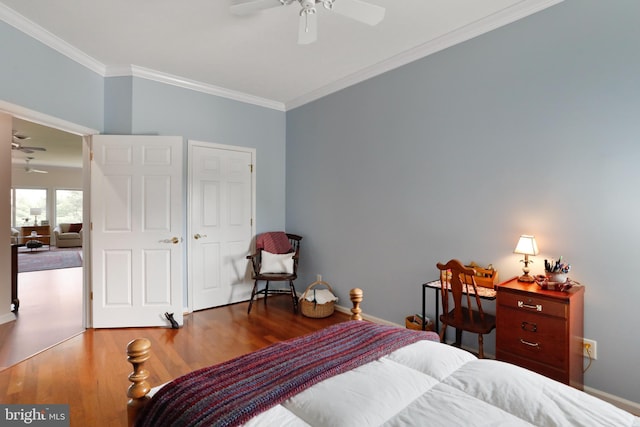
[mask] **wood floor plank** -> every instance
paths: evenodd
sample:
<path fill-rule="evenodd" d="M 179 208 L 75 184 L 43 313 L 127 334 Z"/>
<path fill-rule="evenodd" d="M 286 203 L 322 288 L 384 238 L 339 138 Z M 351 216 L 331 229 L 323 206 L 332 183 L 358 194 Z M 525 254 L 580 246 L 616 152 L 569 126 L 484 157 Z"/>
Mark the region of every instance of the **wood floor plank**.
<path fill-rule="evenodd" d="M 24 273 L 20 273 L 18 279 L 18 295 L 21 301 L 20 308 L 17 314 L 17 320 L 0 325 L 0 369 L 6 368 L 62 341 L 84 331 L 82 320 L 82 285 L 83 281 L 82 268 L 66 268 L 68 269 L 37 271 Z"/>
<path fill-rule="evenodd" d="M 331 317 L 323 319 L 311 319 L 292 312 L 290 296 L 269 297 L 267 306 L 260 302 L 254 306 L 250 315 L 246 314 L 247 302 L 193 313 L 186 316 L 184 326 L 178 330 L 158 328 L 91 329 L 33 357 L 0 372 L 0 402 L 11 404 L 41 404 L 70 403 L 71 426 L 123 426 L 126 422 L 126 390 L 130 383 L 127 379 L 133 368 L 126 360 L 126 344 L 134 338 L 145 337 L 152 342 L 152 354 L 146 368 L 150 371 L 150 383 L 155 386 L 196 369 L 219 363 L 266 346 L 274 342 L 302 335 L 348 319 L 346 314 L 335 312 Z"/>

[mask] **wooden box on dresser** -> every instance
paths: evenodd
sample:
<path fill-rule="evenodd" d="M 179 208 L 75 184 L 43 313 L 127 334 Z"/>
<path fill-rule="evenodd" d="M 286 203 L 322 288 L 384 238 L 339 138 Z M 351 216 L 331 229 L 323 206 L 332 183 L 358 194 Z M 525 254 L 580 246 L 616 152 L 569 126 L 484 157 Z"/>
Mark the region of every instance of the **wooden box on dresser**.
<path fill-rule="evenodd" d="M 517 277 L 496 286 L 497 293 L 496 314 L 497 319 L 496 334 L 496 359 L 518 365 L 579 389 L 583 390 L 583 320 L 584 286 L 573 286 L 566 292 L 545 290 L 535 283 L 518 282 Z"/>

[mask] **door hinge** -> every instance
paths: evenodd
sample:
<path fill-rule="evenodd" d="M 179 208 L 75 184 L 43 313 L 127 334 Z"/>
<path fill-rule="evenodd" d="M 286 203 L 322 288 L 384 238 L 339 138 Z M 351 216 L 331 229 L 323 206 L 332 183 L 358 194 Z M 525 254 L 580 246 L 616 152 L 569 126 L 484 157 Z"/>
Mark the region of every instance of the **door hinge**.
<path fill-rule="evenodd" d="M 250 225 L 253 226 L 253 218 L 250 218 Z"/>
<path fill-rule="evenodd" d="M 93 291 L 91 291 L 90 294 L 90 300 L 93 301 Z"/>
<path fill-rule="evenodd" d="M 94 159 L 94 154 L 92 149 L 90 152 L 90 161 L 93 161 Z"/>
<path fill-rule="evenodd" d="M 253 173 L 253 171 L 254 165 L 252 164 L 248 165 L 250 166 L 250 172 Z"/>

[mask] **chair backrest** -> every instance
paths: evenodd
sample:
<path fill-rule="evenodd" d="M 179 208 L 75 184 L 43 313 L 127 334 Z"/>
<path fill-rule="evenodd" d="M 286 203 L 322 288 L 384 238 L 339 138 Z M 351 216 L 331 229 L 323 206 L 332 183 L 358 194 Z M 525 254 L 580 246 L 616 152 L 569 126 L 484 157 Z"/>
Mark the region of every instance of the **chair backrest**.
<path fill-rule="evenodd" d="M 475 310 L 472 301 L 472 293 L 475 301 L 475 308 L 480 314 L 480 319 L 484 320 L 484 314 L 479 296 L 477 292 L 477 286 L 475 280 L 475 271 L 473 268 L 465 267 L 459 260 L 453 259 L 445 264 L 438 263 L 437 267 L 440 271 L 441 294 L 443 310 L 444 314 L 449 312 L 449 287 L 451 293 L 454 306 L 454 315 L 456 319 L 462 319 L 462 314 L 464 309 L 468 310 L 469 314 L 469 318 L 472 322 L 474 318 L 470 313 Z M 463 295 L 466 295 L 466 308 L 462 303 Z"/>
<path fill-rule="evenodd" d="M 267 232 L 258 236 L 256 240 L 256 253 L 253 259 L 253 266 L 256 273 L 260 271 L 260 267 L 262 260 L 262 250 L 275 253 L 294 253 L 293 275 L 297 275 L 298 264 L 300 249 L 300 241 L 302 240 L 302 236 L 290 233 L 278 232 Z M 283 240 L 281 240 L 286 238 L 290 247 L 285 249 Z"/>

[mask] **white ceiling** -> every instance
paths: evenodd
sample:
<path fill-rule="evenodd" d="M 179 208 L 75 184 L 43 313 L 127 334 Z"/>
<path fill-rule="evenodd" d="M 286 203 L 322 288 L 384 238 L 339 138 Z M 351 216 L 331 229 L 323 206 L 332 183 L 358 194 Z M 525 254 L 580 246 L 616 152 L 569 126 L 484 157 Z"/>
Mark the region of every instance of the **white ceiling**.
<path fill-rule="evenodd" d="M 15 133 L 29 138 L 21 142 L 23 147 L 38 147 L 45 148 L 47 151 L 35 151 L 32 153 L 28 153 L 18 150 L 12 150 L 12 167 L 18 171 L 23 170 L 26 166 L 26 157 L 34 157 L 30 162 L 30 166 L 39 169 L 46 170 L 51 167 L 78 168 L 82 167 L 82 138 L 79 136 L 16 118 L 13 118 L 13 129 Z"/>
<path fill-rule="evenodd" d="M 369 26 L 318 7 L 318 41 L 309 45 L 297 45 L 299 3 L 281 6 L 246 16 L 230 14 L 231 0 L 120 0 L 98 1 L 76 0 L 0 0 L 0 19 L 104 76 L 133 75 L 285 111 L 524 17 L 556 4 L 561 0 L 362 0 L 386 8 L 385 19 L 376 26 Z M 48 133 L 48 128 L 16 119 L 14 130 L 31 137 L 27 145 L 45 146 L 48 151 L 34 153 L 34 165 L 81 167 L 81 141 L 78 136 L 57 131 Z M 14 151 L 14 162 L 23 163 L 25 154 Z"/>
<path fill-rule="evenodd" d="M 308 45 L 297 45 L 299 3 L 281 6 L 246 16 L 230 14 L 231 0 L 120 0 L 98 1 L 76 0 L 0 0 L 0 18 L 105 75 L 137 75 L 229 96 L 283 110 L 292 108 L 367 78 L 496 28 L 555 4 L 562 0 L 362 0 L 386 8 L 385 19 L 376 26 L 369 26 L 318 7 L 318 42 Z"/>

